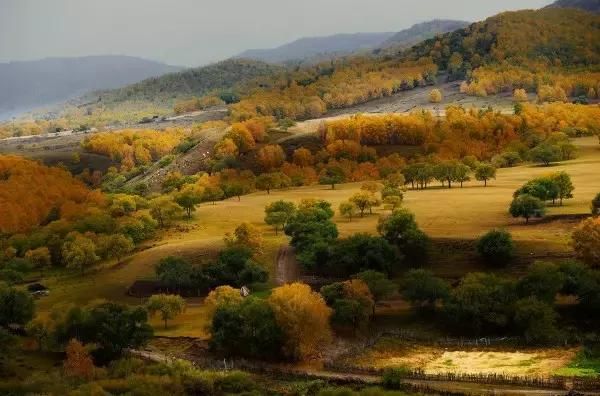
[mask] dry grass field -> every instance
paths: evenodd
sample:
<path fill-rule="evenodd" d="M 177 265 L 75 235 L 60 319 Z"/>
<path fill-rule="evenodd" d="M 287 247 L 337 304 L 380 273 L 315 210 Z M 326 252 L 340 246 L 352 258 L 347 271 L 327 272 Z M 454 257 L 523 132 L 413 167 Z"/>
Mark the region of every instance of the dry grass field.
<path fill-rule="evenodd" d="M 473 251 L 473 241 L 491 228 L 504 227 L 512 233 L 516 241 L 520 259 L 517 264 L 505 270 L 510 273 L 520 271 L 525 263 L 538 259 L 566 256 L 570 254 L 570 235 L 577 222 L 567 215 L 589 213 L 589 202 L 600 189 L 600 147 L 596 138 L 583 138 L 575 141 L 581 152 L 577 159 L 546 168 L 528 165 L 499 170 L 497 180 L 491 181 L 487 187 L 476 181 L 466 183 L 464 188 L 448 189 L 433 187 L 424 191 L 407 191 L 404 206 L 415 213 L 418 223 L 434 240 L 435 248 L 429 266 L 440 276 L 457 277 L 474 270 L 484 270 Z M 139 300 L 126 295 L 127 288 L 137 279 L 152 279 L 155 265 L 161 258 L 171 255 L 181 255 L 196 261 L 219 248 L 224 234 L 231 231 L 242 222 L 252 222 L 264 232 L 265 248 L 260 259 L 273 275 L 278 249 L 288 239 L 281 233 L 277 236 L 263 221 L 265 205 L 279 199 L 298 201 L 303 198 L 320 198 L 331 202 L 336 211 L 339 204 L 360 189 L 360 183 L 338 185 L 334 191 L 326 186 L 314 186 L 270 192 L 258 192 L 241 198 L 200 206 L 187 226 L 189 231 L 183 232 L 173 229 L 161 235 L 145 249 L 133 255 L 119 265 L 107 265 L 82 277 L 76 274 L 46 280 L 52 295 L 39 300 L 38 305 L 42 312 L 48 312 L 55 304 L 68 302 L 83 303 L 97 299 L 111 299 L 137 304 Z M 550 207 L 548 219 L 525 225 L 523 221 L 509 217 L 507 210 L 513 191 L 529 179 L 552 171 L 567 171 L 575 184 L 574 199 L 566 201 L 564 207 Z M 180 335 L 204 335 L 201 317 L 202 309 L 200 301 L 191 299 L 186 315 L 181 316 L 167 332 L 157 327 L 159 334 Z M 343 237 L 357 232 L 375 233 L 378 216 L 387 212 L 382 209 L 371 215 L 349 221 L 336 215 L 335 219 Z"/>

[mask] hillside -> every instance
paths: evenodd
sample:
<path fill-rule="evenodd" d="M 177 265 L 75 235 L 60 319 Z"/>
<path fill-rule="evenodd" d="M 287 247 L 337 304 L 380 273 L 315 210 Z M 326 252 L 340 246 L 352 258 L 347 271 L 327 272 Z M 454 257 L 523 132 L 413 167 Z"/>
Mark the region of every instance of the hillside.
<path fill-rule="evenodd" d="M 416 24 L 409 28 L 398 32 L 381 44 L 381 48 L 390 48 L 397 49 L 406 48 L 428 39 L 432 38 L 437 35 L 450 32 L 464 28 L 469 25 L 469 22 L 452 20 L 443 20 L 438 19 L 417 24 Z"/>
<path fill-rule="evenodd" d="M 90 56 L 71 58 L 50 58 L 33 61 L 22 61 L 6 63 L 0 63 L 0 120 L 34 108 L 61 102 L 94 90 L 115 88 L 142 80 L 146 78 L 180 70 L 181 68 L 139 58 L 126 56 Z"/>
<path fill-rule="evenodd" d="M 533 62 L 541 62 L 563 67 L 568 66 L 586 66 L 600 64 L 600 16 L 573 9 L 544 8 L 540 10 L 527 10 L 502 13 L 471 25 L 467 28 L 448 33 L 439 38 L 429 39 L 405 52 L 402 59 L 417 59 L 429 57 L 442 69 L 450 67 L 476 68 L 487 64 L 505 62 L 517 65 L 521 65 Z"/>
<path fill-rule="evenodd" d="M 125 87 L 109 91 L 97 92 L 94 96 L 104 103 L 108 104 L 129 101 L 134 101 L 162 102 L 181 97 L 200 96 L 214 90 L 228 90 L 238 85 L 247 83 L 257 78 L 269 75 L 280 70 L 279 67 L 257 61 L 240 59 L 238 60 L 227 60 L 206 66 L 184 70 L 182 71 L 148 79 Z"/>
<path fill-rule="evenodd" d="M 337 34 L 329 36 L 317 37 L 308 37 L 299 39 L 272 49 L 256 49 L 246 50 L 236 57 L 256 60 L 273 63 L 283 63 L 296 60 L 303 60 L 309 58 L 348 54 L 363 49 L 371 48 L 379 45 L 394 35 L 394 32 L 384 32 L 382 33 L 369 33 Z"/>
<path fill-rule="evenodd" d="M 577 8 L 588 11 L 598 13 L 600 12 L 600 0 L 559 0 L 546 7 L 551 8 Z"/>

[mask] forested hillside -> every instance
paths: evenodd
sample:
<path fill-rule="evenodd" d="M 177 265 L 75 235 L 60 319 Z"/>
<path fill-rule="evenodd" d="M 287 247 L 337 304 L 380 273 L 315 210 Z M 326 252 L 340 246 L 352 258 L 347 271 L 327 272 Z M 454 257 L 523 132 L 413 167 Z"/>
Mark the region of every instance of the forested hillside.
<path fill-rule="evenodd" d="M 434 20 L 416 24 L 409 28 L 401 31 L 392 36 L 379 46 L 383 48 L 397 50 L 406 48 L 419 43 L 424 40 L 430 39 L 437 35 L 454 31 L 465 27 L 469 25 L 469 22 L 452 20 L 435 19 L 437 20 Z"/>
<path fill-rule="evenodd" d="M 201 96 L 213 90 L 228 90 L 240 84 L 244 84 L 262 76 L 266 76 L 281 70 L 281 68 L 261 62 L 248 60 L 228 60 L 206 66 L 189 69 L 183 71 L 145 80 L 135 84 L 114 90 L 97 93 L 103 103 L 130 101 L 142 101 L 158 102 L 173 99 L 178 97 Z"/>

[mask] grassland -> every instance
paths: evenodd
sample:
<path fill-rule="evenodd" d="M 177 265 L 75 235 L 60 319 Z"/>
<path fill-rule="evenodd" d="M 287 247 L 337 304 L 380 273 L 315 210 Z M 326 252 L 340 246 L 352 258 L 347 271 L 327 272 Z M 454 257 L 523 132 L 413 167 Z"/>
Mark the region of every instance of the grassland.
<path fill-rule="evenodd" d="M 580 150 L 579 158 L 548 168 L 529 165 L 498 170 L 497 179 L 485 187 L 477 181 L 466 183 L 464 188 L 447 189 L 434 187 L 424 191 L 407 191 L 404 206 L 415 213 L 419 224 L 436 242 L 429 267 L 439 275 L 451 278 L 459 277 L 469 271 L 484 270 L 473 251 L 474 240 L 490 228 L 503 227 L 511 232 L 517 244 L 520 259 L 503 271 L 517 274 L 528 263 L 536 259 L 567 257 L 571 254 L 570 235 L 578 220 L 568 216 L 589 213 L 589 203 L 600 187 L 600 147 L 596 138 L 584 138 L 574 141 Z M 223 236 L 243 221 L 253 223 L 262 230 L 265 241 L 265 249 L 260 259 L 273 275 L 278 250 L 281 245 L 287 243 L 287 238 L 281 234 L 277 236 L 263 221 L 265 205 L 279 199 L 298 201 L 303 198 L 321 198 L 331 202 L 335 208 L 360 188 L 360 183 L 338 185 L 334 190 L 326 186 L 313 186 L 270 192 L 258 192 L 244 197 L 200 206 L 183 233 L 180 228 L 170 230 L 119 265 L 107 265 L 82 277 L 78 275 L 64 275 L 46 280 L 52 294 L 38 301 L 40 312 L 47 312 L 56 304 L 69 302 L 82 303 L 97 299 L 108 299 L 137 304 L 140 300 L 126 295 L 127 288 L 137 279 L 151 279 L 154 275 L 154 266 L 161 258 L 171 255 L 182 255 L 197 263 L 221 246 Z M 506 211 L 514 190 L 531 178 L 552 171 L 565 171 L 570 174 L 576 187 L 574 199 L 566 201 L 564 206 L 550 208 L 548 219 L 525 225 L 522 220 L 512 219 Z M 186 313 L 178 318 L 165 332 L 156 320 L 158 334 L 184 336 L 205 336 L 201 300 L 190 299 Z M 360 232 L 375 233 L 378 215 L 386 212 L 382 209 L 369 216 L 348 221 L 336 215 L 335 220 L 342 236 Z"/>

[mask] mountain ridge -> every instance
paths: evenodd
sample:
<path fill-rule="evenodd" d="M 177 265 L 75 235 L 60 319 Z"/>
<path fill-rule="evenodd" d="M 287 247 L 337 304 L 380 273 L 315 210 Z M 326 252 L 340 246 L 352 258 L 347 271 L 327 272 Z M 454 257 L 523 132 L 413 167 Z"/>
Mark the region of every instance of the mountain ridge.
<path fill-rule="evenodd" d="M 180 70 L 181 67 L 168 65 L 163 63 L 131 56 L 119 55 L 93 55 L 78 57 L 53 57 L 30 61 L 13 61 L 0 64 L 0 118 L 13 116 L 37 108 L 63 102 L 82 95 L 90 91 L 101 89 L 109 89 L 137 82 L 146 78 Z"/>

